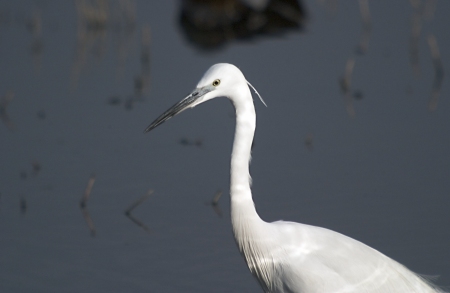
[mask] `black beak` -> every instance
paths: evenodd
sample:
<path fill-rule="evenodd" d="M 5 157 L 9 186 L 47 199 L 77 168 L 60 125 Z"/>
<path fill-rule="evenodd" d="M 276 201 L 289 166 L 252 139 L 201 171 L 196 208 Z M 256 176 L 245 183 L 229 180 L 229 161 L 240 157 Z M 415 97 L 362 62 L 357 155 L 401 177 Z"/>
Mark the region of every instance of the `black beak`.
<path fill-rule="evenodd" d="M 193 103 L 211 90 L 209 87 L 199 88 L 195 89 L 192 93 L 182 100 L 174 105 L 166 111 L 151 123 L 144 131 L 145 134 L 169 119 L 186 109 Z"/>

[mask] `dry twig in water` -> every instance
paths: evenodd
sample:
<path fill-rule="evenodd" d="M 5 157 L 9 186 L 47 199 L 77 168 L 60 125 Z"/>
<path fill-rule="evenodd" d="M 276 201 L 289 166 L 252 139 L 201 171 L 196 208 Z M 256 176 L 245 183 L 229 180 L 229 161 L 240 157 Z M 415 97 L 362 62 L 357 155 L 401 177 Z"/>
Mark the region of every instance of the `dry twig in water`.
<path fill-rule="evenodd" d="M 436 110 L 439 97 L 444 77 L 444 71 L 442 62 L 437 41 L 434 35 L 428 35 L 428 43 L 430 48 L 431 54 L 432 59 L 435 72 L 431 96 L 429 103 L 429 110 L 432 111 Z"/>
<path fill-rule="evenodd" d="M 153 190 L 151 189 L 149 189 L 147 193 L 143 196 L 131 204 L 125 211 L 125 215 L 134 223 L 143 229 L 148 233 L 150 232 L 150 229 L 141 221 L 134 217 L 131 213 L 136 207 L 140 205 L 153 194 Z"/>
<path fill-rule="evenodd" d="M 88 226 L 91 233 L 92 238 L 93 237 L 97 234 L 96 233 L 95 227 L 91 217 L 87 209 L 87 202 L 90 196 L 90 194 L 96 178 L 95 174 L 94 175 L 93 173 L 89 179 L 87 186 L 85 190 L 82 198 L 80 201 L 80 207 L 82 211 L 83 215 L 83 217 L 85 220 Z"/>

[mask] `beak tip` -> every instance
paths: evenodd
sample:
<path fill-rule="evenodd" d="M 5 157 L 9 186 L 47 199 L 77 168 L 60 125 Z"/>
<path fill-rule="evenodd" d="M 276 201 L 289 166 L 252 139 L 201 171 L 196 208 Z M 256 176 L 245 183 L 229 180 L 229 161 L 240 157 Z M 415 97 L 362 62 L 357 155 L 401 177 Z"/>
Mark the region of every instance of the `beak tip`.
<path fill-rule="evenodd" d="M 201 88 L 203 89 L 195 89 L 192 93 L 182 100 L 174 105 L 161 115 L 154 121 L 144 130 L 144 134 L 152 130 L 164 122 L 181 112 L 190 107 L 191 107 L 192 103 L 199 99 L 201 97 L 212 89 L 207 89 Z"/>

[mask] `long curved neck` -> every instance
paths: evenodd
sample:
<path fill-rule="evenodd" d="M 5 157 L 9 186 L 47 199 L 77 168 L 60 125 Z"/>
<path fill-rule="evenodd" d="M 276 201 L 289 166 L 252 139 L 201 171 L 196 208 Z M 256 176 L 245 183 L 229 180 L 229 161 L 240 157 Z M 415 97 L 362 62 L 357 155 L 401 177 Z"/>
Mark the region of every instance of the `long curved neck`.
<path fill-rule="evenodd" d="M 250 187 L 251 181 L 249 170 L 249 165 L 251 157 L 251 151 L 256 122 L 256 116 L 252 98 L 247 86 L 244 97 L 241 96 L 237 101 L 232 100 L 236 110 L 236 126 L 231 163 L 231 182 L 230 187 L 232 227 L 236 242 L 250 270 L 258 279 L 266 292 L 270 291 L 270 281 L 272 278 L 272 266 L 270 261 L 266 258 L 271 252 L 267 250 L 270 246 L 270 238 L 266 237 L 268 232 L 266 224 L 258 215 L 255 208 Z"/>
<path fill-rule="evenodd" d="M 251 150 L 256 124 L 256 117 L 255 110 L 251 94 L 246 85 L 245 95 L 237 100 L 232 99 L 234 105 L 236 110 L 236 127 L 231 160 L 231 179 L 230 186 L 231 208 L 231 214 L 233 229 L 236 238 L 239 242 L 239 238 L 248 229 L 244 229 L 253 221 L 261 221 L 255 209 L 250 188 L 251 183 L 251 179 L 249 171 L 249 165 L 251 157 Z"/>

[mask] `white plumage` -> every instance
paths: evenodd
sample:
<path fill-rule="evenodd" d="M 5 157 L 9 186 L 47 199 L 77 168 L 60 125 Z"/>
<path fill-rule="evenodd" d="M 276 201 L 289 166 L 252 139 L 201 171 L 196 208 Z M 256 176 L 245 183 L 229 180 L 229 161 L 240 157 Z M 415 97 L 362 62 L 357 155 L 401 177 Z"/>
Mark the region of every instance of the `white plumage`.
<path fill-rule="evenodd" d="M 184 110 L 216 97 L 224 96 L 231 100 L 236 110 L 236 127 L 231 160 L 231 178 L 230 187 L 232 228 L 237 244 L 251 272 L 258 280 L 265 292 L 327 293 L 374 292 L 380 293 L 389 292 L 422 293 L 443 292 L 405 267 L 374 249 L 358 241 L 328 229 L 291 222 L 278 221 L 271 223 L 264 222 L 256 212 L 252 198 L 249 165 L 256 122 L 255 109 L 247 80 L 238 68 L 230 64 L 215 64 L 206 72 L 194 91 L 188 96 L 165 112 L 146 128 L 146 133 Z"/>

